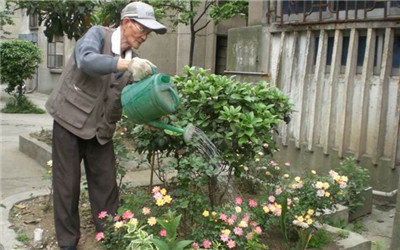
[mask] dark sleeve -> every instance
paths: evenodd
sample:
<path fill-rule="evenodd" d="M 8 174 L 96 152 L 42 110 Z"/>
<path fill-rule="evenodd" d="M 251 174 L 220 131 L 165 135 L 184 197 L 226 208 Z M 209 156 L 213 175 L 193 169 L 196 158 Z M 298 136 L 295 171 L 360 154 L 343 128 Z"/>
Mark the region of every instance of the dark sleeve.
<path fill-rule="evenodd" d="M 85 73 L 91 76 L 99 76 L 108 74 L 116 72 L 118 58 L 114 57 L 110 55 L 101 54 L 102 49 L 104 41 L 104 31 L 100 26 L 95 26 L 90 28 L 86 34 L 77 41 L 74 54 L 77 66 L 80 69 Z"/>

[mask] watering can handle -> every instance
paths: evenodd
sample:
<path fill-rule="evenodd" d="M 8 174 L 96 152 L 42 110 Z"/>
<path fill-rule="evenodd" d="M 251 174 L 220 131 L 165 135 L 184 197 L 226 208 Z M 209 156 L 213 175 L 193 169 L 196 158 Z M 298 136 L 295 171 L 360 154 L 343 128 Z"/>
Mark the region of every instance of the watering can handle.
<path fill-rule="evenodd" d="M 152 75 L 157 74 L 157 67 L 153 66 L 151 66 L 152 74 L 151 72 Z"/>
<path fill-rule="evenodd" d="M 174 109 L 175 109 L 179 106 L 180 102 L 179 97 L 176 95 L 175 94 L 176 92 L 170 84 L 169 89 L 169 91 L 172 92 L 175 103 Z"/>

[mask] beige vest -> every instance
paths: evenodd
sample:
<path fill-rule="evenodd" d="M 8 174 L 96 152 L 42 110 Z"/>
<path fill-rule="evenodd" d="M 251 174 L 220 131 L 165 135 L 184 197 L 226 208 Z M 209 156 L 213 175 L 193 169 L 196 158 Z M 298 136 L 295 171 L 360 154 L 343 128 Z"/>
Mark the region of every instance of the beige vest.
<path fill-rule="evenodd" d="M 99 143 L 103 145 L 111 140 L 116 127 L 116 123 L 121 117 L 122 112 L 121 101 L 121 91 L 131 80 L 131 75 L 127 70 L 119 79 L 115 79 L 115 74 L 110 74 L 99 77 L 90 77 L 78 69 L 75 60 L 74 56 L 71 56 L 57 84 L 54 88 L 45 106 L 50 115 L 62 126 L 77 136 L 84 139 L 90 139 L 96 136 Z M 103 27 L 104 35 L 104 42 L 102 50 L 102 54 L 113 55 L 111 48 L 111 36 L 114 30 Z"/>

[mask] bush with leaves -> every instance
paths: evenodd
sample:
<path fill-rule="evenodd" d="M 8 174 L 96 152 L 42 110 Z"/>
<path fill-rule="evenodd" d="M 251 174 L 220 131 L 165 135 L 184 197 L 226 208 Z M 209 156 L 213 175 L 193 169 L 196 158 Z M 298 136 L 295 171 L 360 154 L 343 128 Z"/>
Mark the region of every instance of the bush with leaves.
<path fill-rule="evenodd" d="M 41 63 L 41 52 L 38 46 L 28 41 L 22 40 L 14 40 L 10 41 L 7 41 L 0 44 L 0 78 L 2 83 L 7 83 L 8 85 L 5 90 L 8 94 L 17 89 L 18 97 L 22 97 L 23 95 L 22 87 L 26 79 L 30 79 L 34 76 L 36 67 Z"/>
<path fill-rule="evenodd" d="M 365 196 L 359 194 L 363 191 L 369 187 L 370 175 L 368 170 L 359 165 L 357 165 L 355 159 L 352 157 L 347 157 L 340 163 L 340 167 L 336 170 L 339 174 L 348 176 L 352 181 L 349 185 L 346 195 L 343 198 L 342 203 L 348 207 L 349 207 L 350 212 L 354 212 L 358 208 L 364 205 L 365 200 Z"/>
<path fill-rule="evenodd" d="M 292 111 L 290 102 L 283 92 L 265 82 L 254 83 L 244 83 L 237 81 L 235 77 L 230 77 L 212 74 L 201 68 L 186 67 L 184 74 L 173 77 L 173 81 L 180 96 L 180 105 L 177 111 L 172 115 L 164 117 L 160 120 L 175 126 L 184 128 L 190 123 L 204 132 L 220 152 L 220 164 L 213 164 L 209 159 L 199 160 L 194 157 L 204 157 L 193 148 L 185 144 L 181 135 L 168 131 L 154 131 L 146 129 L 144 125 L 134 125 L 128 120 L 122 121 L 121 125 L 129 128 L 124 138 L 130 138 L 135 142 L 137 153 L 147 152 L 149 161 L 154 151 L 175 159 L 168 164 L 177 172 L 175 180 L 180 189 L 188 190 L 201 184 L 208 189 L 211 204 L 217 204 L 216 193 L 217 177 L 222 171 L 215 169 L 221 166 L 226 167 L 223 177 L 229 180 L 234 173 L 238 177 L 243 170 L 240 166 L 250 161 L 260 152 L 266 155 L 271 155 L 275 150 L 274 134 L 276 128 Z M 220 198 L 224 194 L 222 190 Z"/>

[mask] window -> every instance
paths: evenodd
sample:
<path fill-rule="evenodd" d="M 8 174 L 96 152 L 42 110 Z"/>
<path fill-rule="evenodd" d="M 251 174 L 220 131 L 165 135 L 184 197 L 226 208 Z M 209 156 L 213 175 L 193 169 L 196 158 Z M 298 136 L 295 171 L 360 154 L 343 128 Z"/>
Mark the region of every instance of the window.
<path fill-rule="evenodd" d="M 398 33 L 396 33 L 394 39 L 393 47 L 392 60 L 392 68 L 391 75 L 394 76 L 399 76 L 400 64 L 400 34 Z"/>
<path fill-rule="evenodd" d="M 61 69 L 63 68 L 64 54 L 64 48 L 63 37 L 55 37 L 54 36 L 53 41 L 54 42 L 48 43 L 47 50 L 47 67 L 51 69 Z"/>
<path fill-rule="evenodd" d="M 216 60 L 215 65 L 215 72 L 216 74 L 220 74 L 222 75 L 226 69 L 226 64 L 227 44 L 227 36 L 219 35 L 217 37 Z"/>
<path fill-rule="evenodd" d="M 37 14 L 32 14 L 34 15 L 29 15 L 29 29 L 32 30 L 37 30 L 39 27 L 38 23 L 39 23 Z"/>

